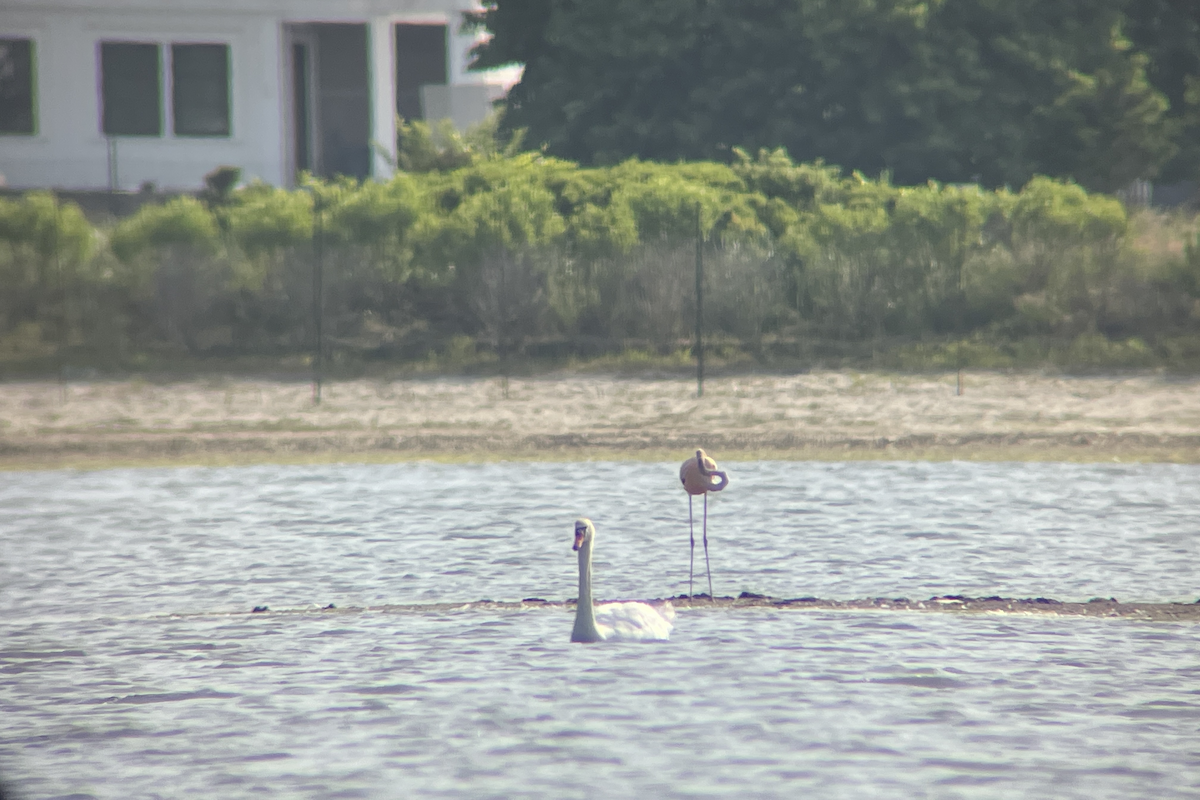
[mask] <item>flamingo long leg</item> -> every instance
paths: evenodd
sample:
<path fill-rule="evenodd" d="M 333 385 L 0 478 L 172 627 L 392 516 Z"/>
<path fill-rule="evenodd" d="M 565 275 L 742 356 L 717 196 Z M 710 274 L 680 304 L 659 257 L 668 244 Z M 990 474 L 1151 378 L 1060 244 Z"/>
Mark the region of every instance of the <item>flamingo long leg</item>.
<path fill-rule="evenodd" d="M 707 494 L 704 494 L 703 538 L 706 565 L 706 573 L 708 577 L 709 591 L 710 600 L 714 598 L 711 577 L 711 570 L 709 564 L 707 533 Z"/>
<path fill-rule="evenodd" d="M 688 597 L 692 597 L 693 576 L 694 556 L 694 531 L 692 495 L 688 494 L 689 504 L 689 526 L 690 544 L 689 567 L 689 588 Z"/>

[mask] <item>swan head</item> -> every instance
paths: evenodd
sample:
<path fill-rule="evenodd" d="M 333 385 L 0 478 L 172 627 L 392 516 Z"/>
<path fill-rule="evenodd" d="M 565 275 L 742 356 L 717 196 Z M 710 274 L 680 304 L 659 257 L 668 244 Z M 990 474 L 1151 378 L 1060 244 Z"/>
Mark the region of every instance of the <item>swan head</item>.
<path fill-rule="evenodd" d="M 573 550 L 578 551 L 587 545 L 591 543 L 595 533 L 595 529 L 593 524 L 590 519 L 584 518 L 576 519 L 575 525 Z"/>

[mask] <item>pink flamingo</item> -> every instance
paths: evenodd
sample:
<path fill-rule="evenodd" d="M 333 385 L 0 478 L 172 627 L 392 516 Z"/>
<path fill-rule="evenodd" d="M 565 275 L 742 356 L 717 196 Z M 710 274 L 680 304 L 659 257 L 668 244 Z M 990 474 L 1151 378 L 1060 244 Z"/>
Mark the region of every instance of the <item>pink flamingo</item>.
<path fill-rule="evenodd" d="M 692 596 L 694 553 L 694 536 L 693 495 L 704 495 L 703 540 L 709 588 L 709 598 L 714 598 L 709 563 L 707 536 L 707 493 L 721 491 L 729 485 L 729 479 L 726 473 L 717 469 L 717 464 L 702 449 L 698 449 L 694 458 L 690 458 L 683 463 L 680 470 L 680 479 L 689 498 L 689 522 L 690 544 L 689 571 L 689 597 Z"/>

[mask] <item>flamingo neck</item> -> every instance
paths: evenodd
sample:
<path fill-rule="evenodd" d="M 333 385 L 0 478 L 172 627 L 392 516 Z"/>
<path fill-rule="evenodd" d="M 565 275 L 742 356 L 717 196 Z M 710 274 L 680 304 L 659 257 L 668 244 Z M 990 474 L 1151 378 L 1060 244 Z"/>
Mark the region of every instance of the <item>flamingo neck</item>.
<path fill-rule="evenodd" d="M 579 582 L 577 606 L 575 623 L 571 638 L 571 642 L 598 642 L 603 640 L 596 626 L 595 613 L 592 599 L 591 578 L 592 573 L 591 568 L 592 546 L 593 542 L 589 539 L 579 551 Z"/>

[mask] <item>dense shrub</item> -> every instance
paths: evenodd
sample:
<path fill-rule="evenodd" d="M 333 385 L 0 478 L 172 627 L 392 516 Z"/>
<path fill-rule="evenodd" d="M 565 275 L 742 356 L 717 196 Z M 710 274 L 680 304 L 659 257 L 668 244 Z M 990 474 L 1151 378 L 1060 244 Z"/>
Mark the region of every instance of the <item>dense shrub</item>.
<path fill-rule="evenodd" d="M 78 209 L 41 192 L 0 203 L 0 273 L 7 289 L 0 307 L 0 353 L 32 352 L 74 326 L 81 356 L 123 360 L 143 351 L 299 356 L 312 349 L 315 267 L 321 266 L 326 337 L 333 357 L 463 361 L 470 340 L 485 354 L 593 355 L 625 349 L 671 355 L 690 347 L 694 323 L 696 255 L 705 262 L 705 327 L 720 352 L 809 359 L 875 351 L 886 341 L 932 366 L 945 362 L 946 347 L 989 364 L 1036 356 L 1047 361 L 1095 365 L 1193 362 L 1200 349 L 1189 345 L 1200 322 L 1200 244 L 1195 217 L 1128 212 L 1116 199 L 1039 177 L 1018 191 L 985 191 L 973 185 L 898 186 L 826 165 L 793 163 L 784 151 L 735 152 L 734 164 L 628 162 L 608 168 L 581 168 L 567 161 L 501 148 L 485 136 L 456 137 L 413 124 L 400 163 L 412 167 L 383 182 L 307 179 L 294 191 L 254 183 L 223 194 L 219 204 L 185 196 L 144 208 L 108 229 L 94 230 Z"/>

